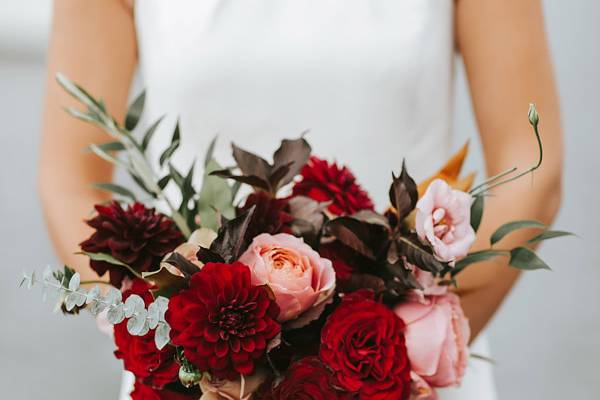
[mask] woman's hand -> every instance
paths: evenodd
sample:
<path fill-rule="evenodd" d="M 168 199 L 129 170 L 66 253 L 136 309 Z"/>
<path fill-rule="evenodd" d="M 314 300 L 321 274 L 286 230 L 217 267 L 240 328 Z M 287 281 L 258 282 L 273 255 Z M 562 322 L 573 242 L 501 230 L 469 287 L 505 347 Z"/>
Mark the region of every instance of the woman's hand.
<path fill-rule="evenodd" d="M 559 208 L 561 192 L 562 148 L 559 110 L 550 57 L 546 39 L 541 5 L 539 0 L 457 0 L 456 23 L 457 42 L 463 57 L 486 162 L 487 174 L 492 175 L 514 166 L 524 169 L 536 163 L 538 154 L 537 145 L 527 119 L 528 102 L 536 103 L 541 116 L 540 126 L 544 148 L 544 162 L 532 179 L 524 178 L 495 190 L 493 197 L 486 198 L 485 213 L 474 250 L 489 248 L 488 238 L 495 228 L 510 220 L 532 219 L 551 224 Z M 458 276 L 458 286 L 465 312 L 470 319 L 474 337 L 483 329 L 513 285 L 519 275 L 519 271 L 508 267 L 505 258 L 471 267 Z M 531 236 L 524 233 L 511 235 L 499 244 L 499 248 L 516 246 L 523 243 Z"/>
<path fill-rule="evenodd" d="M 109 182 L 112 178 L 112 167 L 85 149 L 89 144 L 110 141 L 109 137 L 98 129 L 72 118 L 62 108 L 66 106 L 76 106 L 75 102 L 59 87 L 55 80 L 56 73 L 61 72 L 74 81 L 79 83 L 104 100 L 109 111 L 118 118 L 122 118 L 125 112 L 129 88 L 136 61 L 136 38 L 131 10 L 120 0 L 56 0 L 54 6 L 54 18 L 50 43 L 43 122 L 43 132 L 39 176 L 39 189 L 46 218 L 52 240 L 61 260 L 81 273 L 83 279 L 97 278 L 94 272 L 88 267 L 84 257 L 75 255 L 79 243 L 91 233 L 81 218 L 90 215 L 92 205 L 108 199 L 109 195 L 91 187 L 93 182 Z"/>

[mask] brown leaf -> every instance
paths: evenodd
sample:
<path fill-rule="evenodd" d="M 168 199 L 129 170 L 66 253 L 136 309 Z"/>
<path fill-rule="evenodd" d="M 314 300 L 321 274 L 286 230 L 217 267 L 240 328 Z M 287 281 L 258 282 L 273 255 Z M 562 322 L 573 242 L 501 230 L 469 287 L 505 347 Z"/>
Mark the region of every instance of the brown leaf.
<path fill-rule="evenodd" d="M 402 169 L 400 176 L 396 178 L 392 173 L 393 181 L 389 191 L 389 196 L 391 204 L 395 208 L 398 221 L 402 221 L 415 207 L 418 200 L 418 196 L 417 187 L 414 181 L 407 172 L 405 163 L 403 160 Z"/>
<path fill-rule="evenodd" d="M 282 140 L 281 144 L 277 151 L 274 154 L 273 158 L 274 162 L 273 169 L 276 170 L 285 165 L 289 165 L 289 169 L 285 175 L 281 179 L 277 186 L 280 187 L 292 181 L 292 180 L 300 171 L 306 163 L 307 163 L 311 153 L 311 147 L 303 137 L 292 140 L 286 139 Z"/>
<path fill-rule="evenodd" d="M 232 143 L 233 156 L 238 166 L 244 175 L 249 176 L 255 176 L 265 181 L 269 181 L 269 176 L 271 172 L 271 167 L 267 161 L 257 155 L 242 149 L 233 144 Z"/>

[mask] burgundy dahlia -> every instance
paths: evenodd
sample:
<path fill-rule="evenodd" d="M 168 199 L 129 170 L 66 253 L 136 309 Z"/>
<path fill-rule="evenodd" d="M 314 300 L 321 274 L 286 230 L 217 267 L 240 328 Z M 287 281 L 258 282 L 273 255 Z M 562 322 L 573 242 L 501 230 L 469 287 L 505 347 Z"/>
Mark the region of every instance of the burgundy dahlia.
<path fill-rule="evenodd" d="M 329 317 L 321 333 L 321 345 L 320 356 L 326 366 L 333 371 L 339 386 L 349 392 L 358 394 L 359 399 L 380 400 L 393 399 L 404 400 L 409 398 L 411 385 L 410 368 L 404 333 L 405 323 L 384 305 L 373 300 L 373 295 L 371 291 L 361 290 L 345 296 L 339 306 Z"/>
<path fill-rule="evenodd" d="M 176 381 L 178 377 L 179 366 L 175 361 L 175 349 L 171 346 L 165 346 L 162 350 L 158 350 L 155 345 L 154 338 L 154 330 L 149 331 L 145 336 L 134 336 L 130 334 L 127 329 L 127 321 L 124 321 L 114 326 L 114 338 L 117 349 L 114 355 L 119 359 L 123 360 L 125 370 L 132 372 L 141 383 L 157 388 L 161 388 L 167 384 Z M 133 280 L 132 288 L 123 293 L 123 297 L 125 301 L 131 294 L 136 294 L 143 298 L 146 306 L 149 306 L 153 299 L 146 282 L 140 279 Z"/>
<path fill-rule="evenodd" d="M 80 244 L 82 251 L 93 253 L 105 253 L 110 255 L 139 272 L 151 271 L 158 269 L 161 259 L 184 241 L 184 237 L 171 220 L 164 215 L 156 212 L 140 203 L 135 203 L 124 209 L 118 202 L 114 201 L 107 205 L 95 205 L 97 215 L 86 223 L 96 230 L 92 236 Z M 109 272 L 111 284 L 120 288 L 124 277 L 133 275 L 122 267 L 102 261 L 90 260 L 90 266 L 101 276 Z"/>
<path fill-rule="evenodd" d="M 289 207 L 287 199 L 278 199 L 273 197 L 267 193 L 262 191 L 258 191 L 250 194 L 247 198 L 244 206 L 238 209 L 238 215 L 255 205 L 254 212 L 247 230 L 245 240 L 248 243 L 255 237 L 262 233 L 274 234 L 279 233 L 289 233 L 291 229 L 286 225 L 293 221 L 293 217 L 289 213 Z"/>
<path fill-rule="evenodd" d="M 280 325 L 275 321 L 280 311 L 272 294 L 265 286 L 252 286 L 250 271 L 246 265 L 236 262 L 232 264 L 208 263 L 201 270 L 192 276 L 189 288 L 184 290 L 173 296 L 170 300 L 166 318 L 171 328 L 171 339 L 172 343 L 183 348 L 185 357 L 202 372 L 208 372 L 217 379 L 236 380 L 240 374 L 249 375 L 255 370 L 256 363 L 264 356 L 268 342 L 276 337 L 280 331 Z"/>
<path fill-rule="evenodd" d="M 362 210 L 372 210 L 374 206 L 368 195 L 356 181 L 355 176 L 346 166 L 340 167 L 335 162 L 331 164 L 324 160 L 312 156 L 308 162 L 301 171 L 302 180 L 294 185 L 293 191 L 293 195 L 300 195 L 309 197 L 320 202 L 332 202 L 328 208 L 330 212 L 336 215 L 350 215 Z"/>

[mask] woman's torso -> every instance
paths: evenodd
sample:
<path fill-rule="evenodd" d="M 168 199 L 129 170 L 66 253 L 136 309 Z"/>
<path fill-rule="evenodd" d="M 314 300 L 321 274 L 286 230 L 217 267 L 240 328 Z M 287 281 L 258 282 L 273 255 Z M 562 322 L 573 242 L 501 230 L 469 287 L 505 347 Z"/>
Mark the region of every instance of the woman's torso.
<path fill-rule="evenodd" d="M 144 121 L 146 125 L 164 114 L 169 116 L 152 141 L 151 152 L 155 157 L 168 145 L 175 120 L 179 118 L 182 130 L 182 145 L 174 157 L 174 164 L 185 171 L 196 158 L 201 159 L 212 138 L 218 133 L 220 140 L 215 156 L 229 166 L 229 141 L 267 157 L 283 138 L 297 137 L 306 129 L 314 153 L 349 165 L 380 208 L 385 205 L 392 170 L 397 173 L 405 157 L 410 172 L 418 179 L 426 177 L 443 163 L 452 150 L 451 126 L 454 46 L 453 33 L 453 0 L 140 0 L 135 5 L 139 58 L 139 75 L 147 93 Z M 485 400 L 493 398 L 493 386 L 485 366 L 478 366 L 480 377 L 455 394 L 442 394 L 442 399 Z"/>

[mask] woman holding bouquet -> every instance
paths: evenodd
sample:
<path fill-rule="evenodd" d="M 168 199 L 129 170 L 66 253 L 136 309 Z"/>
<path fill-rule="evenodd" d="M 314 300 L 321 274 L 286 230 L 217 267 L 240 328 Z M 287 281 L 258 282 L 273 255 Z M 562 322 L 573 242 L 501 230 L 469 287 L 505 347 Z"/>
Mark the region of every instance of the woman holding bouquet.
<path fill-rule="evenodd" d="M 351 165 L 380 208 L 386 208 L 389 175 L 380 171 L 399 171 L 405 155 L 414 177 L 426 178 L 452 154 L 452 96 L 455 51 L 460 52 L 465 64 L 488 174 L 493 175 L 514 166 L 525 168 L 536 161 L 536 144 L 522 115 L 529 102 L 536 102 L 543 115 L 545 164 L 536 173 L 533 185 L 527 178 L 501 188 L 489 199 L 476 247 L 482 248 L 494 228 L 511 219 L 533 219 L 551 224 L 560 204 L 562 147 L 558 104 L 539 0 L 320 0 L 180 1 L 142 0 L 133 4 L 120 0 L 56 0 L 49 58 L 39 187 L 49 228 L 58 253 L 67 264 L 77 267 L 83 277 L 97 277 L 72 251 L 89 232 L 81 220 L 89 215 L 90 206 L 108 199 L 106 194 L 90 186 L 91 182 L 111 181 L 112 171 L 108 164 L 80 150 L 90 144 L 105 141 L 104 134 L 67 116 L 61 109 L 72 102 L 53 80 L 60 71 L 101 97 L 112 114 L 122 120 L 135 71 L 147 91 L 145 124 L 167 113 L 167 117 L 151 144 L 150 153 L 168 142 L 177 117 L 182 127 L 182 148 L 172 160 L 177 167 L 185 170 L 208 145 L 215 133 L 247 149 L 270 151 L 274 141 L 310 129 L 309 138 L 316 152 L 333 155 L 340 163 Z M 485 327 L 518 277 L 518 270 L 508 268 L 502 258 L 471 269 L 459 276 L 458 291 L 474 339 Z M 496 398 L 488 365 L 473 359 L 461 388 L 439 391 L 440 399 L 489 400 Z M 523 242 L 525 237 L 516 233 L 505 240 L 510 247 Z M 225 159 L 226 149 L 220 148 L 216 156 Z"/>

